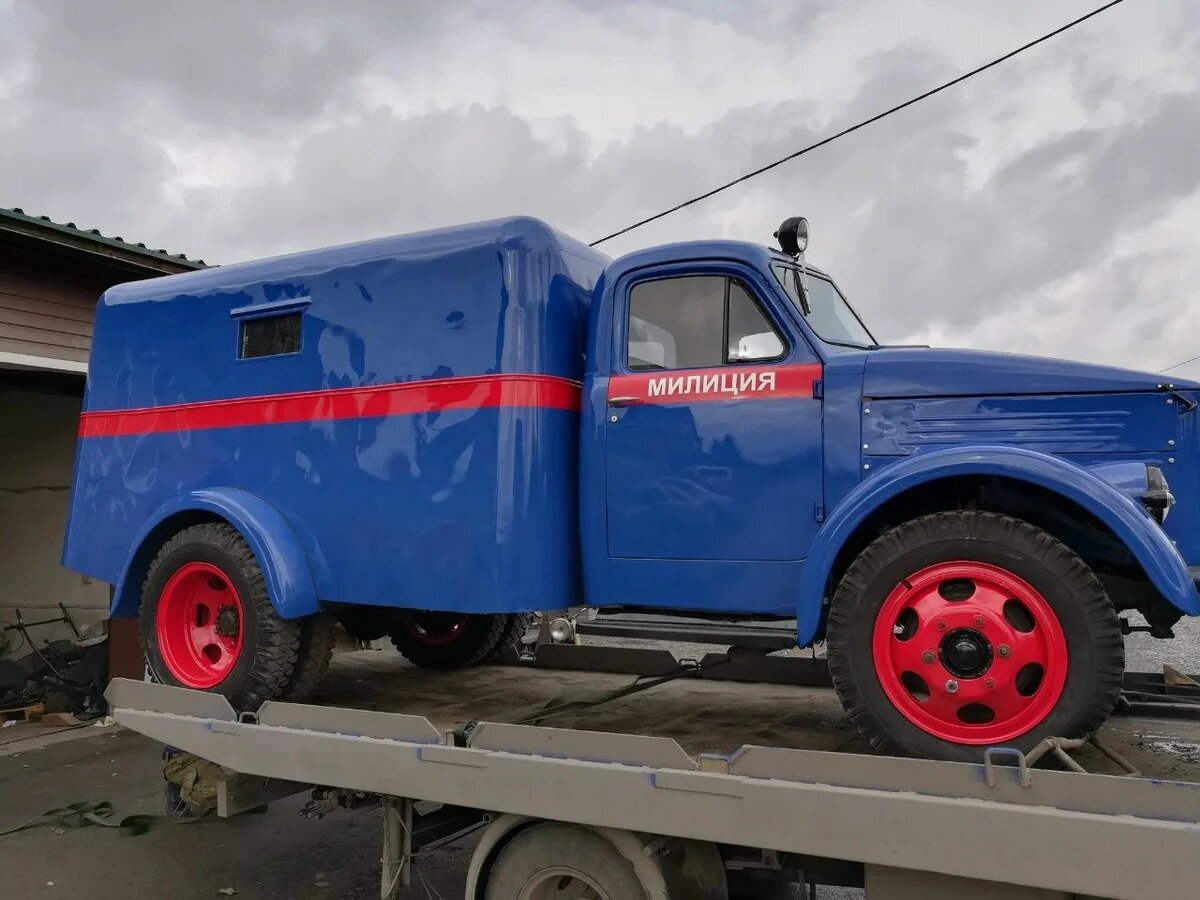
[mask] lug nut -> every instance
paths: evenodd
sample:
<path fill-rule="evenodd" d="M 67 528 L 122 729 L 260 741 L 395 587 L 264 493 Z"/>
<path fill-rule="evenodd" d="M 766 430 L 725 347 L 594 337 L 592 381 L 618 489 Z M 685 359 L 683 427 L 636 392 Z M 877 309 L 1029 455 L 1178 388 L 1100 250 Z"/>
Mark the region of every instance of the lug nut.
<path fill-rule="evenodd" d="M 936 626 L 939 631 L 944 631 L 947 626 L 944 620 L 939 620 Z"/>
<path fill-rule="evenodd" d="M 945 687 L 947 692 L 952 694 L 957 692 L 959 687 L 958 682 L 952 679 L 947 680 Z"/>
<path fill-rule="evenodd" d="M 923 661 L 928 664 L 933 662 L 934 658 L 933 652 L 929 651 L 925 651 L 922 655 Z"/>
<path fill-rule="evenodd" d="M 1003 658 L 1007 658 L 1010 653 L 1010 649 L 1008 645 L 1003 645 L 1003 644 L 999 646 L 998 651 L 999 655 Z"/>
<path fill-rule="evenodd" d="M 976 615 L 974 618 L 974 624 L 978 627 L 983 626 L 984 620 L 982 616 Z"/>
<path fill-rule="evenodd" d="M 988 678 L 985 682 L 985 688 L 989 690 L 994 689 L 995 685 L 994 679 Z"/>

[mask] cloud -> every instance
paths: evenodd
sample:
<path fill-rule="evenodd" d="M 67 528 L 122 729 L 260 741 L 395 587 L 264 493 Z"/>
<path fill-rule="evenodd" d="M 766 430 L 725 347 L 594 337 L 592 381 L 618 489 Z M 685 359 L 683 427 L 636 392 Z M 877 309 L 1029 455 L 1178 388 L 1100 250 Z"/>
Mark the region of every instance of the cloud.
<path fill-rule="evenodd" d="M 945 0 L 913 2 L 738 4 L 640 0 L 594 4 L 534 0 L 522 6 L 366 3 L 333 8 L 317 1 L 241 3 L 78 4 L 49 0 L 34 7 L 0 3 L 0 202 L 220 262 L 511 213 L 534 214 L 589 240 L 755 167 L 902 100 L 1081 12 L 1074 0 L 988 11 Z M 611 254 L 670 240 L 726 236 L 764 242 L 782 217 L 803 212 L 813 223 L 813 260 L 834 273 L 882 337 L 1044 352 L 1155 368 L 1199 352 L 1200 310 L 1191 310 L 1200 204 L 1200 15 L 1185 1 L 1123 6 L 1003 67 L 720 196 L 604 246 Z"/>

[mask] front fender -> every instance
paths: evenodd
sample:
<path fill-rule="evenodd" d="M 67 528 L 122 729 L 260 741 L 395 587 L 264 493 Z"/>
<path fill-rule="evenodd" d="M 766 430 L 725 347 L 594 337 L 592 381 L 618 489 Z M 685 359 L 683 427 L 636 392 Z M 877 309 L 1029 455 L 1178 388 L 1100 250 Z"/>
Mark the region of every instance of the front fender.
<path fill-rule="evenodd" d="M 133 543 L 115 586 L 111 615 L 116 616 L 134 616 L 139 608 L 141 584 L 147 567 L 160 546 L 176 529 L 169 526 L 173 519 L 186 524 L 189 514 L 205 514 L 223 519 L 235 528 L 247 542 L 262 570 L 268 593 L 277 612 L 282 618 L 291 619 L 316 613 L 319 608 L 315 582 L 307 559 L 293 531 L 278 510 L 259 496 L 238 488 L 220 487 L 195 491 L 164 503 L 147 522 Z"/>
<path fill-rule="evenodd" d="M 1184 561 L 1162 529 L 1133 500 L 1087 470 L 1060 458 L 1016 447 L 984 446 L 951 448 L 911 457 L 883 468 L 860 483 L 835 507 L 814 541 L 801 578 L 797 615 L 798 642 L 802 647 L 812 643 L 818 631 L 826 586 L 839 551 L 867 516 L 880 505 L 907 490 L 942 478 L 965 475 L 996 475 L 1023 481 L 1057 493 L 1087 509 L 1113 531 L 1143 568 L 1151 582 L 1171 604 L 1187 615 L 1200 615 L 1200 598 Z"/>

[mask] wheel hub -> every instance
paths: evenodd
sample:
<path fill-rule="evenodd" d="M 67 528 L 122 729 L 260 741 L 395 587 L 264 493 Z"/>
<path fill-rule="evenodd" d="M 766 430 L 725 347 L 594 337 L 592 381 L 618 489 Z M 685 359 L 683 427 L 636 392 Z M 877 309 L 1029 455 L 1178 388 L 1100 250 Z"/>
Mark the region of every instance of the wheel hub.
<path fill-rule="evenodd" d="M 242 629 L 243 611 L 239 594 L 227 575 L 216 565 L 199 561 L 182 564 L 168 579 L 159 596 L 155 618 L 155 637 L 158 651 L 170 675 L 181 685 L 192 688 L 209 689 L 218 685 L 231 673 L 241 655 L 244 637 Z"/>
<path fill-rule="evenodd" d="M 1044 720 L 1056 706 L 1065 686 L 1068 660 L 1066 638 L 1053 608 L 1035 588 L 1011 571 L 982 562 L 952 561 L 932 565 L 903 579 L 882 603 L 872 634 L 872 652 L 878 681 L 889 701 L 911 724 L 944 741 L 969 745 L 999 744 L 1026 734 Z"/>
<path fill-rule="evenodd" d="M 990 642 L 984 634 L 974 628 L 963 628 L 950 632 L 940 643 L 938 654 L 942 664 L 952 675 L 968 679 L 980 677 L 987 671 L 992 662 L 993 652 Z"/>
<path fill-rule="evenodd" d="M 232 605 L 224 605 L 219 608 L 216 622 L 215 633 L 219 636 L 227 638 L 236 638 L 240 632 L 240 618 L 238 609 Z"/>

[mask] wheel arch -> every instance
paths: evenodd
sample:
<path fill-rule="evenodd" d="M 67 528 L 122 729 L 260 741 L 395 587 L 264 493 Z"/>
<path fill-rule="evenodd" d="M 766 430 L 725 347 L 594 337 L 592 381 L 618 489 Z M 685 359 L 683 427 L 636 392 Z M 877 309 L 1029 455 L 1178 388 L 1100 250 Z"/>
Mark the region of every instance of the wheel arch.
<path fill-rule="evenodd" d="M 141 589 L 150 564 L 163 543 L 184 528 L 207 522 L 223 522 L 230 525 L 245 539 L 261 568 L 272 604 L 282 619 L 292 619 L 319 612 L 319 606 L 314 578 L 307 558 L 294 532 L 278 510 L 260 497 L 239 488 L 221 487 L 194 491 L 165 503 L 148 520 L 133 542 L 115 586 L 110 614 L 115 617 L 136 616 L 139 610 Z"/>
<path fill-rule="evenodd" d="M 797 613 L 797 639 L 802 646 L 812 643 L 819 635 L 830 586 L 858 552 L 876 535 L 882 524 L 901 516 L 903 521 L 926 512 L 957 508 L 948 498 L 962 495 L 964 486 L 986 483 L 1034 498 L 1048 499 L 1079 515 L 1075 532 L 1060 518 L 1057 524 L 1048 517 L 1036 523 L 1078 552 L 1078 538 L 1087 527 L 1107 535 L 1128 553 L 1131 561 L 1166 602 L 1183 614 L 1200 615 L 1200 600 L 1185 563 L 1160 527 L 1127 496 L 1086 469 L 1066 460 L 1019 448 L 998 446 L 957 448 L 912 457 L 885 467 L 856 486 L 833 510 L 814 542 L 802 576 Z M 998 507 L 992 510 L 1012 513 L 1012 508 Z M 989 509 L 985 502 L 976 508 Z"/>

